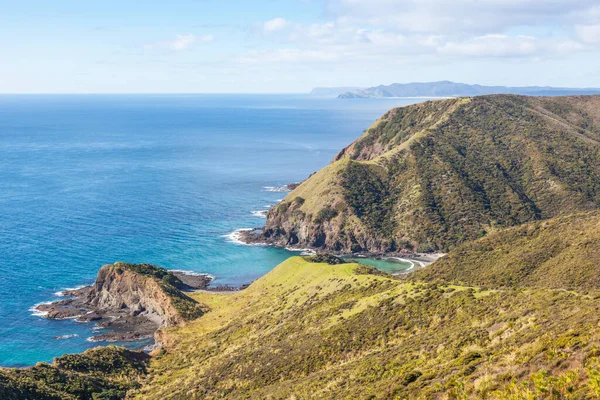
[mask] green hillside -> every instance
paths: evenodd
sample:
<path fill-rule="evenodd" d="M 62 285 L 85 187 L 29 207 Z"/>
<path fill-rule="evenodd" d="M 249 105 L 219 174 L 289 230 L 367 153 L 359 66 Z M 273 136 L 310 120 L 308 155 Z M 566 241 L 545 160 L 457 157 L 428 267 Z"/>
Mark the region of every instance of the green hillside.
<path fill-rule="evenodd" d="M 594 211 L 527 224 L 492 234 L 477 241 L 464 244 L 442 259 L 427 268 L 413 274 L 413 279 L 455 283 L 480 286 L 504 287 L 559 288 L 578 290 L 600 290 L 600 211 Z"/>
<path fill-rule="evenodd" d="M 598 290 L 581 292 L 549 289 L 525 289 L 439 285 L 429 282 L 403 280 L 379 273 L 358 264 L 317 264 L 295 257 L 285 262 L 242 292 L 230 294 L 197 293 L 194 297 L 212 310 L 185 327 L 170 328 L 160 334 L 166 345 L 161 355 L 152 360 L 149 378 L 140 390 L 131 394 L 134 399 L 214 399 L 218 398 L 289 399 L 324 398 L 349 399 L 453 399 L 476 398 L 499 399 L 584 399 L 600 397 L 600 307 Z"/>
<path fill-rule="evenodd" d="M 558 97 L 554 98 L 493 95 L 477 97 L 431 101 L 389 111 L 357 140 L 337 155 L 332 164 L 313 175 L 287 196 L 285 201 L 269 212 L 265 232 L 266 239 L 277 244 L 321 248 L 333 251 L 391 252 L 404 249 L 421 251 L 450 250 L 458 244 L 481 237 L 496 230 L 528 222 L 600 207 L 600 96 Z"/>
<path fill-rule="evenodd" d="M 269 212 L 264 239 L 277 243 L 343 251 L 450 250 L 444 258 L 405 277 L 390 276 L 365 265 L 346 262 L 326 253 L 310 257 L 292 257 L 242 291 L 217 292 L 201 291 L 178 296 L 181 310 L 198 309 L 178 325 L 158 330 L 155 337 L 162 346 L 149 361 L 141 354 L 114 347 L 93 350 L 24 369 L 0 369 L 0 398 L 14 399 L 267 399 L 600 399 L 600 97 L 530 98 L 515 96 L 490 96 L 429 102 L 390 111 L 354 143 L 342 151 L 330 165 L 311 176 Z M 116 264 L 117 272 L 134 272 L 173 290 L 178 284 L 162 269 L 146 265 Z"/>

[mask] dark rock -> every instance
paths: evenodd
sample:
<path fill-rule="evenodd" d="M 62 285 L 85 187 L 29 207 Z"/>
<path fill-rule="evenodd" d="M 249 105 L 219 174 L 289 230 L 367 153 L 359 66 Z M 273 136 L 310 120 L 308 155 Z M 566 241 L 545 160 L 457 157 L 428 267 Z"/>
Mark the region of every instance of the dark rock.
<path fill-rule="evenodd" d="M 286 185 L 285 188 L 290 191 L 292 191 L 298 187 L 299 185 L 300 187 L 301 182 L 296 182 L 298 183 L 291 183 Z"/>
<path fill-rule="evenodd" d="M 176 287 L 181 290 L 186 291 L 202 290 L 207 288 L 213 279 L 213 277 L 207 274 L 191 274 L 184 271 L 179 271 L 175 270 L 170 272 L 179 279 L 183 284 Z"/>
<path fill-rule="evenodd" d="M 35 307 L 38 311 L 43 312 L 45 317 L 51 319 L 73 319 L 83 323 L 96 322 L 98 327 L 111 330 L 90 339 L 96 341 L 135 341 L 152 336 L 158 328 L 178 324 L 185 319 L 170 300 L 170 292 L 165 292 L 163 279 L 150 274 L 155 273 L 170 274 L 166 270 L 151 266 L 117 263 L 113 265 L 106 265 L 101 268 L 93 286 L 62 292 L 64 296 L 71 297 L 49 304 L 41 304 Z M 212 279 L 209 275 L 192 275 L 176 271 L 169 281 L 183 290 L 205 289 Z"/>

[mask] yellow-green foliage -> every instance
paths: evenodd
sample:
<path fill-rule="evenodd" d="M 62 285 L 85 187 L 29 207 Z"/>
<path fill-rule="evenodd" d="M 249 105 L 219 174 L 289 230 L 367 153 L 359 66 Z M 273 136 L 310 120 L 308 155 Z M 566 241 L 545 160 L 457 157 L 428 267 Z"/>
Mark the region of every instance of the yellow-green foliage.
<path fill-rule="evenodd" d="M 534 287 L 576 289 L 600 289 L 600 211 L 593 211 L 531 223 L 497 232 L 479 240 L 464 244 L 439 261 L 429 267 L 413 274 L 413 279 L 439 280 L 441 282 L 453 282 L 461 284 L 496 287 Z"/>
<path fill-rule="evenodd" d="M 295 189 L 287 195 L 282 204 L 288 203 L 299 197 L 304 200 L 300 208 L 305 214 L 311 214 L 315 216 L 322 209 L 332 205 L 337 200 L 342 199 L 342 193 L 339 184 L 339 179 L 338 175 L 340 171 L 344 170 L 347 164 L 348 160 L 342 160 L 329 165 L 315 173 L 310 179 L 303 182 Z"/>
<path fill-rule="evenodd" d="M 295 257 L 283 263 L 242 292 L 229 294 L 197 293 L 194 297 L 212 310 L 184 327 L 167 328 L 168 344 L 161 355 L 152 361 L 150 374 L 144 386 L 132 396 L 145 399 L 226 398 L 284 399 L 323 398 L 373 399 L 380 398 L 488 398 L 492 399 L 593 398 L 600 390 L 598 370 L 600 307 L 594 295 L 548 289 L 509 289 L 485 290 L 463 286 L 439 286 L 431 283 L 406 281 L 380 274 L 355 264 L 317 264 Z"/>
<path fill-rule="evenodd" d="M 139 386 L 138 382 L 145 373 L 149 356 L 142 352 L 135 352 L 113 346 L 90 349 L 82 354 L 65 355 L 55 359 L 52 364 L 40 363 L 33 367 L 21 369 L 0 369 L 0 400 L 15 400 L 30 399 L 35 400 L 118 399 L 123 398 L 128 390 Z"/>

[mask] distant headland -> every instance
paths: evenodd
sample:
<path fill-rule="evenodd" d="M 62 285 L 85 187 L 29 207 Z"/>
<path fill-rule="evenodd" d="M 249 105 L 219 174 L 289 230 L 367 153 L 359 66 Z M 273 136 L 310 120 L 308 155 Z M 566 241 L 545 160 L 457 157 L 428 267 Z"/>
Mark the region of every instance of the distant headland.
<path fill-rule="evenodd" d="M 369 88 L 349 87 L 315 88 L 309 93 L 314 96 L 331 97 L 336 97 L 341 99 L 364 98 L 422 97 L 450 97 L 473 96 L 495 94 L 514 94 L 534 96 L 590 95 L 595 94 L 600 94 L 600 88 L 575 88 L 540 86 L 513 87 L 503 86 L 488 86 L 473 84 L 458 83 L 449 81 L 431 82 L 395 83 L 388 85 L 381 85 Z"/>

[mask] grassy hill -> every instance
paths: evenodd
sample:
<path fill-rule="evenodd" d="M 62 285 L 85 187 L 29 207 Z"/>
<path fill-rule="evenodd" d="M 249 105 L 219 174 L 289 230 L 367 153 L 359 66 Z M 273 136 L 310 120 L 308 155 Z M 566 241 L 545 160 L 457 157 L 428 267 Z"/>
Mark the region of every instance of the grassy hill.
<path fill-rule="evenodd" d="M 575 399 L 600 397 L 600 314 L 599 291 L 593 290 L 583 292 L 548 289 L 482 288 L 397 279 L 357 264 L 314 264 L 296 256 L 283 263 L 242 292 L 229 294 L 197 293 L 194 298 L 212 308 L 210 312 L 186 326 L 162 330 L 162 339 L 166 345 L 161 355 L 153 359 L 149 375 L 142 388 L 130 396 L 139 399 L 232 398 L 278 399 L 331 398 L 341 399 L 446 398 L 533 399 L 540 398 Z"/>
<path fill-rule="evenodd" d="M 343 252 L 352 251 L 391 252 L 404 249 L 422 251 L 452 249 L 458 244 L 481 237 L 496 230 L 528 222 L 600 207 L 600 96 L 549 97 L 529 97 L 509 95 L 487 96 L 431 101 L 389 111 L 357 140 L 338 154 L 332 163 L 306 180 L 268 214 L 264 236 L 276 244 L 319 248 Z"/>
<path fill-rule="evenodd" d="M 482 286 L 490 285 L 494 287 L 551 288 L 577 290 L 600 290 L 600 211 L 584 213 L 531 223 L 498 232 L 476 241 L 461 245 L 451 253 L 429 267 L 413 274 L 413 279 Z"/>

